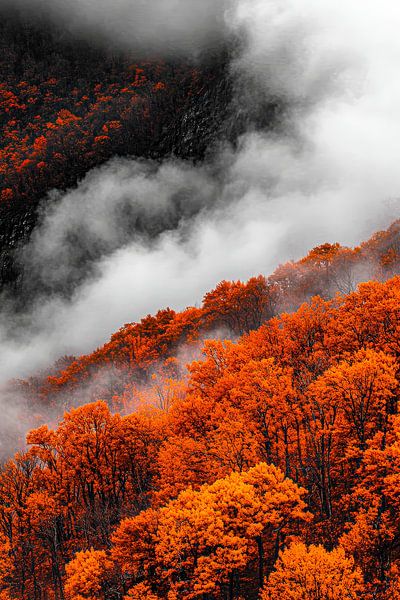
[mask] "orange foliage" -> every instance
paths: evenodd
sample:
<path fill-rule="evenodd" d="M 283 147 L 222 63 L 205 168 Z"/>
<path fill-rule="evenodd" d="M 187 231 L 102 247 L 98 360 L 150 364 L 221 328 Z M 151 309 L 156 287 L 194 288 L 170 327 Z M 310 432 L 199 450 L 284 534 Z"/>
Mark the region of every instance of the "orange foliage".
<path fill-rule="evenodd" d="M 356 600 L 363 591 L 362 578 L 360 569 L 355 568 L 353 559 L 346 557 L 344 551 L 340 547 L 328 552 L 321 546 L 311 546 L 307 548 L 303 543 L 294 543 L 280 555 L 275 570 L 269 577 L 261 596 L 261 600 L 280 600 L 284 598 L 288 600 Z"/>
<path fill-rule="evenodd" d="M 66 570 L 65 595 L 67 600 L 99 600 L 105 598 L 104 591 L 102 588 L 108 577 L 113 565 L 105 551 L 95 551 L 92 549 L 87 551 L 78 552 L 73 560 L 66 565 Z"/>
<path fill-rule="evenodd" d="M 151 590 L 165 598 L 172 591 L 176 598 L 201 598 L 205 594 L 212 594 L 222 598 L 221 590 L 232 581 L 233 574 L 243 571 L 254 556 L 258 557 L 261 586 L 266 558 L 274 552 L 278 539 L 295 527 L 296 521 L 309 519 L 302 497 L 305 492 L 284 476 L 276 467 L 261 463 L 242 474 L 234 473 L 210 485 L 203 485 L 198 492 L 188 489 L 155 513 L 151 510 L 123 521 L 113 538 L 114 545 L 113 556 L 120 563 L 123 570 L 133 578 L 133 583 L 144 575 Z"/>
<path fill-rule="evenodd" d="M 38 378 L 25 382 L 25 392 L 46 402 L 56 402 L 60 390 L 74 405 L 54 429 L 43 425 L 28 434 L 29 450 L 8 462 L 0 472 L 0 544 L 4 558 L 0 565 L 0 592 L 14 600 L 43 598 L 172 599 L 194 598 L 255 600 L 263 587 L 263 598 L 361 598 L 379 600 L 395 598 L 399 588 L 400 548 L 400 419 L 398 412 L 400 337 L 400 278 L 362 283 L 356 291 L 330 299 L 315 297 L 293 312 L 272 316 L 271 307 L 283 293 L 279 285 L 259 276 L 246 283 L 223 283 L 205 297 L 203 306 L 178 313 L 168 308 L 120 329 L 109 342 L 88 356 L 61 359 L 48 381 Z M 342 249 L 336 245 L 317 248 L 300 264 L 329 274 Z M 232 328 L 237 341 L 204 338 L 225 327 Z M 86 384 L 95 401 L 78 406 Z"/>
<path fill-rule="evenodd" d="M 206 67 L 199 76 L 188 64 L 170 65 L 161 60 L 132 64 L 132 57 L 121 53 L 117 56 L 88 47 L 77 40 L 66 39 L 59 32 L 41 31 L 39 27 L 27 27 L 25 23 L 7 19 L 3 11 L 0 21 L 0 64 L 3 78 L 0 87 L 0 198 L 4 204 L 39 201 L 49 189 L 70 187 L 88 170 L 115 155 L 154 155 L 159 147 L 165 144 L 165 117 L 169 123 L 171 113 L 178 119 L 185 112 L 189 99 L 204 95 L 205 83 L 212 86 L 218 75 Z M 163 150 L 171 153 L 175 148 Z"/>

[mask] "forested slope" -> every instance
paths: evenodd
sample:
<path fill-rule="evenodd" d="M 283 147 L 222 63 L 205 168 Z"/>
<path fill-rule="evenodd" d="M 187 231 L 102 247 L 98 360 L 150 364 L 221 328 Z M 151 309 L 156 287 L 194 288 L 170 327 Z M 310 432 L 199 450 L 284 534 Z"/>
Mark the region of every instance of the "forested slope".
<path fill-rule="evenodd" d="M 400 423 L 398 414 L 400 331 L 400 278 L 384 280 L 397 269 L 398 223 L 354 250 L 326 245 L 313 250 L 304 260 L 281 267 L 270 278 L 256 277 L 246 284 L 223 282 L 204 298 L 203 306 L 178 313 L 167 309 L 121 329 L 107 344 L 91 355 L 74 360 L 65 358 L 63 371 L 21 383 L 34 402 L 65 402 L 69 409 L 55 429 L 42 425 L 28 434 L 29 449 L 4 465 L 0 477 L 0 518 L 2 553 L 0 576 L 3 599 L 62 598 L 77 599 L 246 598 L 281 599 L 358 598 L 390 600 L 399 593 L 400 533 L 398 480 Z M 370 275 L 383 280 L 361 283 L 358 288 L 333 295 L 339 280 L 349 282 L 349 259 L 356 273 L 368 265 Z M 94 402 L 79 406 L 89 389 Z M 223 333 L 239 337 L 234 341 L 222 341 Z M 298 309 L 278 315 L 283 306 Z M 208 336 L 199 358 L 201 339 Z M 183 365 L 193 356 L 187 371 Z"/>

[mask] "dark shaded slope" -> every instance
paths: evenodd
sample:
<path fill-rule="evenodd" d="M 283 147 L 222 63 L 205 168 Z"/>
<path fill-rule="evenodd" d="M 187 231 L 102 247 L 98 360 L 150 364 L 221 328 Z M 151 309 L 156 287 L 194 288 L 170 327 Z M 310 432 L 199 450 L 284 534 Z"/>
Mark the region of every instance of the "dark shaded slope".
<path fill-rule="evenodd" d="M 14 257 L 15 249 L 27 240 L 36 223 L 38 202 L 52 189 L 66 189 L 76 184 L 87 171 L 115 155 L 160 158 L 171 155 L 196 161 L 202 160 L 213 141 L 225 134 L 232 138 L 236 136 L 238 125 L 231 118 L 232 84 L 228 76 L 226 55 L 208 56 L 199 64 L 166 63 L 162 61 L 144 61 L 139 64 L 131 57 L 91 47 L 86 42 L 73 39 L 63 34 L 26 23 L 15 17 L 2 15 L 0 22 L 0 69 L 3 82 L 0 86 L 0 130 L 2 134 L 0 152 L 0 280 L 2 285 L 15 282 L 19 276 Z"/>

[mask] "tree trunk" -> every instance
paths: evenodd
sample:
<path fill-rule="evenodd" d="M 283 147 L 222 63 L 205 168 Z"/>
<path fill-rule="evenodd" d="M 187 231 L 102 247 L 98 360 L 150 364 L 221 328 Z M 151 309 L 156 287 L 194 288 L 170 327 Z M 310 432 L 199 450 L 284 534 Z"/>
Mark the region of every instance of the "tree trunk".
<path fill-rule="evenodd" d="M 261 536 L 257 536 L 256 540 L 258 549 L 258 586 L 260 590 L 263 587 L 264 583 L 264 553 L 263 542 Z"/>

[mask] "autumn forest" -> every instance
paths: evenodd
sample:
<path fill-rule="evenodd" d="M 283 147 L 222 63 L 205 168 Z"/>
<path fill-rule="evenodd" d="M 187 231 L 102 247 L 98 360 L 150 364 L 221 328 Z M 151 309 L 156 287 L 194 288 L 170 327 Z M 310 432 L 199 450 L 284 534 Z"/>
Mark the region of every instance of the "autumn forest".
<path fill-rule="evenodd" d="M 285 88 L 274 70 L 267 73 L 268 94 L 260 84 L 259 64 L 267 71 L 268 59 L 240 63 L 256 37 L 246 19 L 252 8 L 243 0 L 242 33 L 228 34 L 222 46 L 180 50 L 182 32 L 172 31 L 178 50 L 160 49 L 155 57 L 146 45 L 129 47 L 96 40 L 97 14 L 82 0 L 90 26 L 78 33 L 61 10 L 52 20 L 32 15 L 23 1 L 0 8 L 0 367 L 0 600 L 396 600 L 400 595 L 400 223 L 394 199 L 381 221 L 366 203 L 369 222 L 353 235 L 329 216 L 341 242 L 323 234 L 326 211 L 309 225 L 296 203 L 325 192 L 325 168 L 305 184 L 290 161 L 303 151 L 300 125 L 312 103 Z M 115 186 L 105 180 L 110 159 L 115 177 L 128 180 L 121 193 L 130 211 L 125 226 L 111 227 L 111 214 L 95 201 L 105 186 L 110 205 L 119 203 Z M 257 250 L 238 248 L 242 228 L 255 248 L 267 242 L 272 257 L 260 273 Z M 212 249 L 205 265 L 216 277 L 206 278 L 195 240 L 204 227 Z M 148 210 L 128 201 L 130 194 L 146 193 L 152 177 L 154 204 Z M 55 273 L 47 258 L 46 243 L 66 245 Z M 349 223 L 363 220 L 337 183 L 332 194 L 343 195 Z M 266 50 L 282 71 L 285 61 L 297 63 L 285 46 L 282 56 L 270 45 Z M 194 202 L 186 173 L 210 200 Z M 293 221 L 282 221 L 275 202 L 294 214 Z M 70 209 L 86 227 L 66 226 Z M 196 284 L 212 280 L 214 285 L 198 297 Z M 194 301 L 187 306 L 183 287 L 192 285 Z M 151 271 L 152 252 L 162 264 L 161 271 Z M 128 177 L 123 160 L 139 166 Z M 302 222 L 301 243 L 297 240 L 295 222 Z M 137 316 L 143 296 L 149 308 Z M 154 286 L 165 270 L 165 284 Z M 177 283 L 178 296 L 166 294 Z M 132 318 L 124 324 L 127 304 Z M 305 194 L 295 201 L 295 187 Z M 255 138 L 258 152 L 250 153 Z M 170 270 L 168 255 L 177 266 Z"/>

